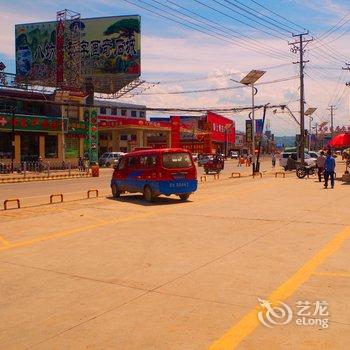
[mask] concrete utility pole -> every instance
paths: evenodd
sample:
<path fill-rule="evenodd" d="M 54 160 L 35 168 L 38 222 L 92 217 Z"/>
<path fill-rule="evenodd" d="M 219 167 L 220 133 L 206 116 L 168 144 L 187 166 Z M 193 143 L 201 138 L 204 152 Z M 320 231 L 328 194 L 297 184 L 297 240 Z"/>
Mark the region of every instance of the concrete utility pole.
<path fill-rule="evenodd" d="M 293 53 L 297 53 L 299 50 L 299 61 L 292 63 L 295 64 L 299 64 L 300 78 L 300 146 L 299 153 L 301 160 L 301 164 L 305 163 L 304 150 L 305 152 L 305 125 L 304 106 L 305 102 L 304 93 L 304 64 L 308 62 L 303 60 L 305 44 L 309 42 L 313 41 L 313 39 L 304 40 L 303 37 L 309 34 L 309 30 L 307 32 L 299 34 L 293 35 L 293 37 L 298 37 L 298 40 L 294 42 L 288 44 L 293 46 L 291 50 Z"/>
<path fill-rule="evenodd" d="M 333 138 L 334 130 L 334 112 L 336 109 L 337 108 L 333 105 L 331 105 L 330 108 L 327 109 L 330 110 L 331 124 L 331 135 Z"/>

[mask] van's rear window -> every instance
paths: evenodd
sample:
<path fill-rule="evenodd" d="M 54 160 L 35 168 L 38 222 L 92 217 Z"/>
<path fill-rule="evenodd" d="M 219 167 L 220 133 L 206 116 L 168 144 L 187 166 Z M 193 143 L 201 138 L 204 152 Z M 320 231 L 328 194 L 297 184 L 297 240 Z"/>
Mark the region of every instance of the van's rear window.
<path fill-rule="evenodd" d="M 163 166 L 166 168 L 187 168 L 192 166 L 192 162 L 189 154 L 184 152 L 180 152 L 182 153 L 164 153 L 162 158 Z"/>

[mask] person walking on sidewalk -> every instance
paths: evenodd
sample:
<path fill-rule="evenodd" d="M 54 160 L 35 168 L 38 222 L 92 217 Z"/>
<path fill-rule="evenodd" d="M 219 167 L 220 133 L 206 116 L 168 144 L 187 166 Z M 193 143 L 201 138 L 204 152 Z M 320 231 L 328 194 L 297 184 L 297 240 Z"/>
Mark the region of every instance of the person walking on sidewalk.
<path fill-rule="evenodd" d="M 326 189 L 328 186 L 328 181 L 330 177 L 331 184 L 331 188 L 334 188 L 334 172 L 336 164 L 335 165 L 335 160 L 332 156 L 332 154 L 330 150 L 328 150 L 326 159 L 325 160 L 324 168 L 325 172 L 324 173 L 325 181 L 324 188 Z"/>
<path fill-rule="evenodd" d="M 322 180 L 322 174 L 324 170 L 325 159 L 326 159 L 324 155 L 324 151 L 321 151 L 321 152 L 317 159 L 318 176 L 319 182 L 323 181 Z"/>
<path fill-rule="evenodd" d="M 272 153 L 271 162 L 272 160 L 272 167 L 275 167 L 276 163 L 276 157 L 275 153 Z"/>

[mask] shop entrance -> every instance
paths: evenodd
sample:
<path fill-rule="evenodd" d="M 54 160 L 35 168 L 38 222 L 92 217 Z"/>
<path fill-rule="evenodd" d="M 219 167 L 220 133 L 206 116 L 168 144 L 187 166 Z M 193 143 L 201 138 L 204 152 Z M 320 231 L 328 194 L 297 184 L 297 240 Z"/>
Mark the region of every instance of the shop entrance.
<path fill-rule="evenodd" d="M 39 156 L 39 135 L 34 133 L 24 133 L 26 134 L 21 134 L 21 161 L 37 161 Z"/>

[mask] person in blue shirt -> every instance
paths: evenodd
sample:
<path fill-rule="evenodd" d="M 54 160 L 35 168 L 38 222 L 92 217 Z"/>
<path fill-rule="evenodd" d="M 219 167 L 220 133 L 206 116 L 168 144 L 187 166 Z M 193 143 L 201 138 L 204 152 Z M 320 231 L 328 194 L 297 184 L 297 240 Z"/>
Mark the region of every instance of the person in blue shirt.
<path fill-rule="evenodd" d="M 331 188 L 334 188 L 334 173 L 335 167 L 336 165 L 335 160 L 332 156 L 332 154 L 330 150 L 328 150 L 324 165 L 324 177 L 325 179 L 324 188 L 327 188 L 328 186 L 328 181 L 330 177 L 331 184 Z"/>

